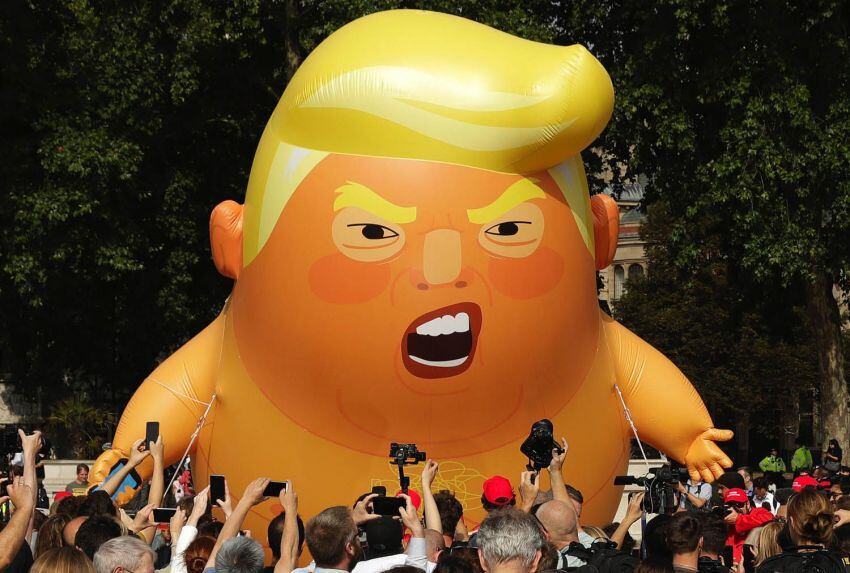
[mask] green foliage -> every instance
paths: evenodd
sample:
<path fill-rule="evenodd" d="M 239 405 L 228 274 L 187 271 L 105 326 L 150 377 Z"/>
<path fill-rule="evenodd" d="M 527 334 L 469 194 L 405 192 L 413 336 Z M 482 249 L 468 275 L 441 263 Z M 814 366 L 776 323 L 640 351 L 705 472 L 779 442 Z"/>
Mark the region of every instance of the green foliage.
<path fill-rule="evenodd" d="M 53 437 L 59 447 L 69 447 L 74 458 L 79 459 L 93 459 L 101 453 L 103 444 L 107 441 L 109 433 L 110 417 L 102 409 L 91 406 L 85 396 L 75 396 L 61 401 L 54 404 L 47 419 L 47 428 L 49 435 Z"/>
<path fill-rule="evenodd" d="M 665 239 L 675 221 L 662 202 L 651 207 L 641 233 L 649 242 L 648 253 L 650 272 L 645 278 L 629 281 L 626 293 L 615 306 L 615 317 L 670 358 L 692 381 L 714 415 L 725 424 L 742 415 L 749 415 L 752 426 L 764 437 L 777 439 L 782 436 L 782 417 L 776 414 L 789 407 L 794 408 L 801 392 L 811 388 L 817 379 L 817 351 L 806 331 L 801 291 L 758 285 L 739 273 L 737 267 L 721 256 L 706 257 L 696 272 L 678 269 L 670 259 Z"/>

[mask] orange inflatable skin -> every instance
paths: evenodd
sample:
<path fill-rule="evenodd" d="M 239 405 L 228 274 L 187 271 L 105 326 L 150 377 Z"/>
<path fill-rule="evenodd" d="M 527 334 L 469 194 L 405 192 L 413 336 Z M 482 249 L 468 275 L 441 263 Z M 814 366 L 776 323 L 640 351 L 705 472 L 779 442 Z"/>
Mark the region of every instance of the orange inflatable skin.
<path fill-rule="evenodd" d="M 525 462 L 518 449 L 532 421 L 548 416 L 571 444 L 565 479 L 585 493 L 584 523 L 608 523 L 621 495 L 611 480 L 627 468 L 630 433 L 613 386 L 618 384 L 644 438 L 709 481 L 730 463 L 712 441 L 728 439 L 732 433 L 713 429 L 710 417 L 690 383 L 665 357 L 603 313 L 596 304 L 595 267 L 608 265 L 608 259 L 595 261 L 584 245 L 565 200 L 544 171 L 535 177 L 546 197 L 531 200 L 543 217 L 546 230 L 533 254 L 523 258 L 493 256 L 479 229 L 468 221 L 467 211 L 490 204 L 522 177 L 466 167 L 420 161 L 331 154 L 299 185 L 260 255 L 239 273 L 232 297 L 217 320 L 152 372 L 126 408 L 115 437 L 115 450 L 101 457 L 92 475 L 100 480 L 153 419 L 160 420 L 168 464 L 179 460 L 206 402 L 215 394 L 215 405 L 197 441 L 192 465 L 200 487 L 211 473 L 224 473 L 236 495 L 256 476 L 294 480 L 305 517 L 331 504 L 348 504 L 376 483 L 394 484 L 394 471 L 387 459 L 389 441 L 414 442 L 444 464 L 436 487 L 454 489 L 465 503 L 470 520 L 480 519 L 480 485 L 487 476 L 501 473 L 515 481 Z M 352 181 L 369 188 L 389 203 L 405 205 L 408 197 L 418 197 L 415 220 L 405 225 L 404 244 L 383 263 L 361 262 L 343 256 L 333 238 L 335 191 Z M 481 313 L 472 320 L 476 346 L 467 369 L 450 377 L 430 378 L 412 373 L 403 359 L 404 334 L 434 313 L 449 308 Z M 241 240 L 238 205 L 225 202 L 213 215 L 211 233 L 224 233 L 215 252 L 220 270 L 236 258 Z M 616 217 L 596 216 L 597 244 L 616 239 Z M 278 510 L 275 502 L 258 505 L 250 525 L 255 531 Z M 604 215 L 617 208 L 609 197 L 597 197 L 592 207 Z"/>

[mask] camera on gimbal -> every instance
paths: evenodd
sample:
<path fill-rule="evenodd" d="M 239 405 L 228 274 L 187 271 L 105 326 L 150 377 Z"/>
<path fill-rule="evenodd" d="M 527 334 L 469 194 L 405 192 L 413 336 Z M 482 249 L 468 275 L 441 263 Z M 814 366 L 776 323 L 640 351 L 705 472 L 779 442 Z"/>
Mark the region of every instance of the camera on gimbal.
<path fill-rule="evenodd" d="M 419 451 L 416 444 L 409 443 L 405 444 L 391 443 L 389 457 L 392 458 L 391 464 L 398 465 L 415 465 L 426 460 L 426 453 Z"/>
<path fill-rule="evenodd" d="M 629 476 L 615 476 L 613 485 L 637 485 L 643 487 L 645 491 L 645 496 L 643 502 L 643 509 L 648 513 L 662 514 L 675 512 L 677 507 L 674 486 L 680 483 L 688 483 L 688 471 L 684 468 L 674 468 L 667 465 L 649 469 L 647 475 L 639 477 Z"/>
<path fill-rule="evenodd" d="M 553 425 L 551 421 L 547 419 L 542 419 L 533 424 L 529 435 L 520 447 L 520 450 L 529 460 L 527 467 L 529 471 L 538 471 L 548 467 L 552 460 L 553 455 L 552 453 L 553 449 L 562 454 L 563 450 L 553 437 Z"/>

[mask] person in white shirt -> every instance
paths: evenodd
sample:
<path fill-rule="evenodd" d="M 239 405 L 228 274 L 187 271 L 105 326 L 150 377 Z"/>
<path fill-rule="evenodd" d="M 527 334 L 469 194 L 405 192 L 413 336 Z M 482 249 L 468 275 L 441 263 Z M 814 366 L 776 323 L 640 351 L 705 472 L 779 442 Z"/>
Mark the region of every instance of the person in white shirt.
<path fill-rule="evenodd" d="M 342 572 L 365 573 L 378 573 L 399 565 L 411 565 L 425 570 L 427 558 L 423 527 L 408 495 L 401 495 L 406 501 L 406 506 L 399 509 L 401 521 L 411 532 L 411 538 L 404 553 L 366 560 L 358 536 L 358 526 L 379 518 L 379 515 L 368 513 L 367 508 L 376 495 L 372 494 L 356 504 L 353 510 L 344 506 L 331 507 L 321 512 L 310 520 L 306 526 L 306 542 L 315 563 L 313 567 L 314 573 L 337 573 Z"/>
<path fill-rule="evenodd" d="M 765 507 L 775 515 L 778 508 L 778 503 L 775 501 L 774 496 L 768 489 L 768 485 L 767 480 L 763 477 L 758 477 L 753 480 L 753 495 L 751 503 L 753 507 Z"/>

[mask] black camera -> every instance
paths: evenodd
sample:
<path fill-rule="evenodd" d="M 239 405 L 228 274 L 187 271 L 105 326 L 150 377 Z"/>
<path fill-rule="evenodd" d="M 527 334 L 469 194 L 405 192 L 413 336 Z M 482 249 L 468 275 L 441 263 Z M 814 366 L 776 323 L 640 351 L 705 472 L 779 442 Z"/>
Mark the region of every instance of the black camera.
<path fill-rule="evenodd" d="M 553 434 L 553 425 L 551 421 L 547 419 L 542 419 L 533 424 L 529 435 L 525 440 L 520 447 L 520 451 L 529 459 L 528 469 L 538 471 L 548 467 L 552 460 L 552 449 L 557 450 L 560 454 L 564 451 L 554 439 Z"/>
<path fill-rule="evenodd" d="M 686 483 L 688 479 L 688 471 L 684 468 L 672 468 L 667 465 L 649 469 L 647 474 L 641 477 L 625 476 L 615 476 L 613 485 L 637 485 L 645 488 L 645 496 L 643 502 L 643 509 L 648 513 L 662 514 L 675 512 L 677 508 L 674 486 L 680 483 Z"/>
<path fill-rule="evenodd" d="M 411 443 L 407 444 L 391 443 L 389 457 L 393 459 L 390 463 L 397 465 L 415 465 L 426 460 L 426 452 L 420 452 L 415 444 Z"/>

